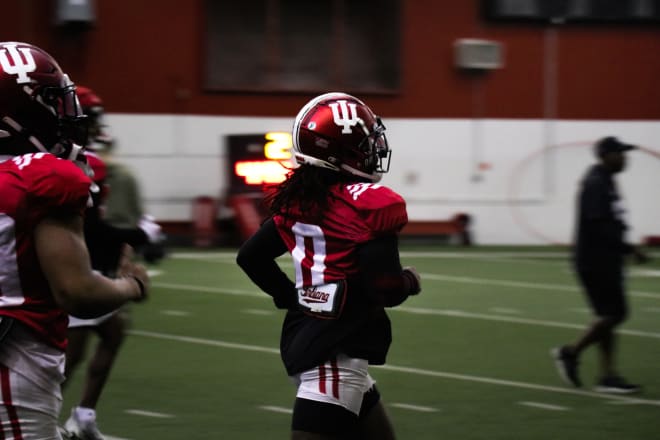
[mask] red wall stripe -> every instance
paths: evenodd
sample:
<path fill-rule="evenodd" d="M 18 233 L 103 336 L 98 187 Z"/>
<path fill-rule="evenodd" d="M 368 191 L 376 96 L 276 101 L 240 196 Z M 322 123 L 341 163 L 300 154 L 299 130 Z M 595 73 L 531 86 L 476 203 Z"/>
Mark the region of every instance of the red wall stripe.
<path fill-rule="evenodd" d="M 477 0 L 451 2 L 430 0 L 402 0 L 401 66 L 402 86 L 399 94 L 391 96 L 363 96 L 382 116 L 421 118 L 535 118 L 646 120 L 660 119 L 660 26 L 608 25 L 566 25 L 554 27 L 538 24 L 485 22 L 481 18 Z M 21 40 L 33 42 L 52 53 L 76 82 L 93 87 L 104 98 L 109 112 L 292 117 L 311 96 L 302 94 L 208 93 L 202 87 L 204 28 L 203 0 L 184 2 L 169 0 L 137 2 L 129 0 L 96 3 L 97 22 L 93 28 L 83 31 L 57 29 L 52 26 L 53 1 L 46 6 L 20 0 L 7 0 L 3 5 L 3 14 L 9 18 L 0 30 L 0 40 Z M 459 38 L 487 38 L 504 44 L 505 67 L 478 75 L 458 70 L 453 65 L 453 42 Z M 557 114 L 547 115 L 548 97 L 543 94 L 547 88 L 548 32 L 556 32 L 556 95 L 551 97 Z"/>

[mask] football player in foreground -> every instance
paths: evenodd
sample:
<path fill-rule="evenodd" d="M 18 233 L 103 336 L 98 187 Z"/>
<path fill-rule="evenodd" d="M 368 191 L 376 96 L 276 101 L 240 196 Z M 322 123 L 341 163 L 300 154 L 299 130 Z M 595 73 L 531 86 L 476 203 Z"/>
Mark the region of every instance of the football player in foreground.
<path fill-rule="evenodd" d="M 406 204 L 402 197 L 390 189 L 377 183 L 389 168 L 390 152 L 381 120 L 360 100 L 345 93 L 327 93 L 314 98 L 302 108 L 295 119 L 293 130 L 294 155 L 298 165 L 267 199 L 272 215 L 239 250 L 237 262 L 255 284 L 272 297 L 276 307 L 287 310 L 281 334 L 281 356 L 288 374 L 298 387 L 292 418 L 292 439 L 395 439 L 394 431 L 380 399 L 380 394 L 367 368 L 371 364 L 384 364 L 392 338 L 390 321 L 384 308 L 396 306 L 421 290 L 420 278 L 414 268 L 401 268 L 398 249 L 398 233 L 407 222 Z M 291 280 L 274 260 L 287 251 L 291 254 L 295 270 L 295 281 Z"/>
<path fill-rule="evenodd" d="M 64 371 L 68 313 L 89 319 L 107 313 L 130 301 L 143 301 L 148 294 L 149 282 L 145 268 L 130 261 L 129 250 L 124 254 L 118 269 L 118 278 L 110 279 L 93 271 L 83 234 L 83 213 L 95 188 L 83 169 L 87 168 L 80 144 L 85 142 L 86 123 L 77 99 L 74 85 L 52 57 L 40 48 L 22 42 L 0 42 L 0 217 L 0 439 L 61 439 L 57 425 L 62 400 L 61 391 Z"/>
<path fill-rule="evenodd" d="M 77 367 L 84 358 L 90 335 L 94 334 L 99 337 L 89 361 L 80 398 L 63 427 L 69 437 L 82 440 L 104 440 L 97 426 L 96 407 L 125 336 L 128 318 L 128 310 L 124 307 L 97 318 L 83 319 L 73 316 L 69 316 L 68 343 L 66 351 L 65 382 L 63 388 L 70 380 Z M 123 245 L 128 244 L 135 248 L 160 239 L 162 235 L 160 226 L 156 222 L 143 220 L 137 228 L 119 228 L 108 223 L 103 216 L 104 201 L 112 188 L 108 188 L 107 179 L 108 171 L 101 157 L 89 150 L 85 154 L 88 163 L 94 172 L 92 181 L 99 186 L 99 191 L 92 194 L 92 206 L 88 207 L 85 213 L 84 228 L 85 239 L 90 255 L 93 269 L 110 278 L 114 278 Z M 104 134 L 101 120 L 103 113 L 103 103 L 99 96 L 87 87 L 77 86 L 76 91 L 83 112 L 87 117 L 89 130 L 86 146 L 90 150 L 90 146 L 99 140 L 106 141 L 110 138 Z"/>

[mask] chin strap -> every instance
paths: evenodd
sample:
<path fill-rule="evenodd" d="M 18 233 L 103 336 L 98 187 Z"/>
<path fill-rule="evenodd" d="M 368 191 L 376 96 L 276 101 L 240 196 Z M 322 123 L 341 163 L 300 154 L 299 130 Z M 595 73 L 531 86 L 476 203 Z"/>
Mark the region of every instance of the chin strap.
<path fill-rule="evenodd" d="M 29 134 L 24 128 L 24 127 L 12 118 L 8 116 L 2 117 L 2 122 L 6 125 L 9 130 L 0 130 L 0 138 L 8 138 L 15 136 L 20 139 L 23 139 L 28 142 L 33 146 L 39 151 L 47 153 L 54 153 L 48 150 L 35 136 Z"/>

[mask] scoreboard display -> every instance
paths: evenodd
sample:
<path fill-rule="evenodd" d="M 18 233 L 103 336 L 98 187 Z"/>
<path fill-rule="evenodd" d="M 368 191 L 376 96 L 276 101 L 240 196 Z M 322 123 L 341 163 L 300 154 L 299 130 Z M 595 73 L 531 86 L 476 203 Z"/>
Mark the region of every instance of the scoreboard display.
<path fill-rule="evenodd" d="M 261 192 L 264 186 L 282 182 L 290 171 L 295 165 L 292 155 L 292 141 L 291 134 L 287 132 L 271 132 L 263 134 L 228 135 L 225 140 L 228 152 L 228 165 L 227 174 L 230 178 L 228 191 L 230 195 Z"/>

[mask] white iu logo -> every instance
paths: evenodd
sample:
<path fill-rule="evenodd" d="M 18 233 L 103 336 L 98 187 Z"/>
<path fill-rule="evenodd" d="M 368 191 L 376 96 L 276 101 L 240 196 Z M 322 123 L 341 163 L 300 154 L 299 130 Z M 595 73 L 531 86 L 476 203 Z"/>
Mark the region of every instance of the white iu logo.
<path fill-rule="evenodd" d="M 356 103 L 347 104 L 347 101 L 343 100 L 337 100 L 336 102 L 328 104 L 332 110 L 334 122 L 339 126 L 343 126 L 342 133 L 351 133 L 352 131 L 351 127 L 356 125 L 359 120 L 356 109 Z"/>
<path fill-rule="evenodd" d="M 36 70 L 36 64 L 29 48 L 23 48 L 17 49 L 15 44 L 6 44 L 0 52 L 0 64 L 5 73 L 17 75 L 17 84 L 28 83 L 31 81 L 27 74 Z"/>

